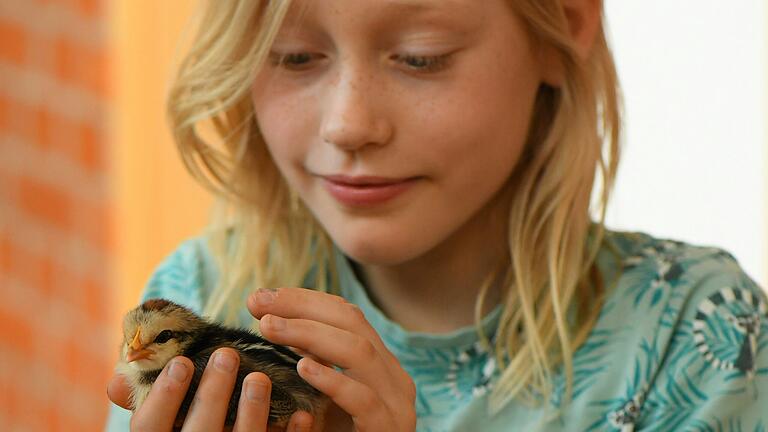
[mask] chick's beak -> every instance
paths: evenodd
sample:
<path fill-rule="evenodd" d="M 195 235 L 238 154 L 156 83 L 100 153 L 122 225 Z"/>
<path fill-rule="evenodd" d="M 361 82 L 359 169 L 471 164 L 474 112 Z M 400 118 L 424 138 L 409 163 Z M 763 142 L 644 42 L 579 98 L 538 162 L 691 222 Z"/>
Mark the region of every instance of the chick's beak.
<path fill-rule="evenodd" d="M 140 338 L 141 334 L 141 326 L 138 326 L 134 337 L 130 345 L 130 347 L 134 350 L 139 350 L 141 347 L 141 342 Z"/>
<path fill-rule="evenodd" d="M 141 327 L 138 327 L 135 335 L 129 347 L 128 352 L 126 356 L 126 361 L 130 363 L 137 360 L 144 359 L 148 358 L 148 357 L 155 352 L 145 348 L 141 343 L 140 337 L 141 333 Z"/>

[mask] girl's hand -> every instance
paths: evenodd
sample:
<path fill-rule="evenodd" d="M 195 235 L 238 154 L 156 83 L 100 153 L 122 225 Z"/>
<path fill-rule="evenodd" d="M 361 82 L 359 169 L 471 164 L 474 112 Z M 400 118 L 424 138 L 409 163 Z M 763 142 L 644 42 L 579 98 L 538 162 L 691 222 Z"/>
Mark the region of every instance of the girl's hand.
<path fill-rule="evenodd" d="M 415 406 L 416 389 L 411 377 L 403 370 L 395 356 L 386 348 L 378 335 L 368 322 L 359 308 L 340 297 L 308 289 L 294 288 L 282 288 L 278 290 L 259 290 L 248 299 L 249 312 L 261 320 L 260 329 L 264 337 L 273 342 L 294 347 L 311 355 L 299 361 L 298 372 L 307 382 L 330 397 L 334 403 L 350 416 L 356 430 L 361 431 L 414 432 L 416 423 Z M 341 430 L 340 424 L 326 424 L 339 419 L 326 418 L 325 430 Z M 339 366 L 343 371 L 338 371 L 324 363 Z"/>
<path fill-rule="evenodd" d="M 169 362 L 158 377 L 141 407 L 131 417 L 131 431 L 170 431 L 181 426 L 173 424 L 190 383 L 193 369 L 192 362 L 186 357 L 176 357 Z M 234 367 L 228 368 L 215 365 L 213 361 L 209 362 L 199 384 L 194 401 L 184 421 L 182 431 L 224 431 L 224 422 L 228 407 L 228 403 L 234 388 L 239 357 L 231 349 L 219 349 L 211 358 L 216 358 L 216 353 L 223 352 L 234 363 Z M 271 383 L 266 374 L 255 372 L 248 375 L 244 381 L 235 424 L 231 430 L 235 432 L 256 431 L 279 431 L 283 429 L 267 426 L 270 398 Z M 130 390 L 123 376 L 116 374 L 111 380 L 106 390 L 113 403 L 130 410 L 129 397 Z M 311 431 L 313 416 L 305 412 L 297 412 L 291 417 L 286 431 Z"/>

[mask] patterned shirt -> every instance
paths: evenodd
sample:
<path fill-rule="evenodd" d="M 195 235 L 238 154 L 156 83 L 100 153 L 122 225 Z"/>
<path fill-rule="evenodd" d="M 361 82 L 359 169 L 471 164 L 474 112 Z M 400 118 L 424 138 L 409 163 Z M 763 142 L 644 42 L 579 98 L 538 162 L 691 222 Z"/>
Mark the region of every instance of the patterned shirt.
<path fill-rule="evenodd" d="M 565 374 L 556 373 L 553 397 L 545 406 L 533 407 L 513 400 L 492 416 L 488 409 L 488 396 L 500 376 L 493 355 L 484 348 L 472 326 L 445 335 L 409 332 L 385 316 L 370 300 L 347 258 L 337 251 L 342 296 L 358 306 L 417 385 L 418 431 L 668 431 L 768 431 L 768 315 L 766 295 L 743 271 L 727 251 L 656 238 L 643 233 L 608 231 L 597 262 L 605 281 L 611 281 L 599 318 L 586 341 L 573 354 L 573 394 L 569 403 L 564 404 Z M 219 274 L 202 237 L 185 242 L 161 264 L 148 283 L 142 299 L 164 297 L 200 311 Z M 128 431 L 129 412 L 112 406 L 107 431 Z M 500 307 L 485 317 L 482 324 L 492 336 L 500 316 Z M 253 319 L 243 305 L 242 324 L 248 326 Z"/>

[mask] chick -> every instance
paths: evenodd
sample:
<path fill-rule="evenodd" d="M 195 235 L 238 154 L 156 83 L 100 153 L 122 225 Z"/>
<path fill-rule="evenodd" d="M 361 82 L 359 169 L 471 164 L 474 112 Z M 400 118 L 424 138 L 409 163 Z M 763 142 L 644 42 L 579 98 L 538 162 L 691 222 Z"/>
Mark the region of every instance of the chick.
<path fill-rule="evenodd" d="M 269 421 L 272 425 L 285 426 L 293 412 L 300 410 L 308 411 L 316 416 L 321 415 L 327 401 L 326 397 L 303 380 L 297 373 L 296 364 L 302 357 L 286 347 L 274 344 L 247 330 L 226 327 L 206 321 L 185 307 L 163 299 L 149 300 L 127 313 L 123 322 L 124 341 L 116 371 L 126 376 L 131 390 L 131 401 L 135 411 L 140 407 L 163 368 L 174 357 L 180 355 L 191 358 L 195 370 L 189 389 L 179 411 L 176 424 L 183 422 L 210 356 L 216 349 L 224 347 L 232 348 L 240 354 L 240 363 L 236 383 L 229 405 L 226 421 L 227 427 L 234 424 L 243 380 L 247 374 L 256 371 L 265 373 L 272 380 Z"/>

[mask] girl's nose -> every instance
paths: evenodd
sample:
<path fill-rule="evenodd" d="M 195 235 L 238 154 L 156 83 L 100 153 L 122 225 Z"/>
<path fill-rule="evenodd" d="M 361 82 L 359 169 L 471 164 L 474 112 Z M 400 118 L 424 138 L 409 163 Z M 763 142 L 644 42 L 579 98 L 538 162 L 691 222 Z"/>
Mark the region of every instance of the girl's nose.
<path fill-rule="evenodd" d="M 390 123 L 381 113 L 381 89 L 376 89 L 374 83 L 369 80 L 347 76 L 338 78 L 335 85 L 330 87 L 325 95 L 325 101 L 321 118 L 320 134 L 323 141 L 349 152 L 356 151 L 368 146 L 376 146 L 385 144 L 390 140 L 392 133 L 392 127 Z"/>

